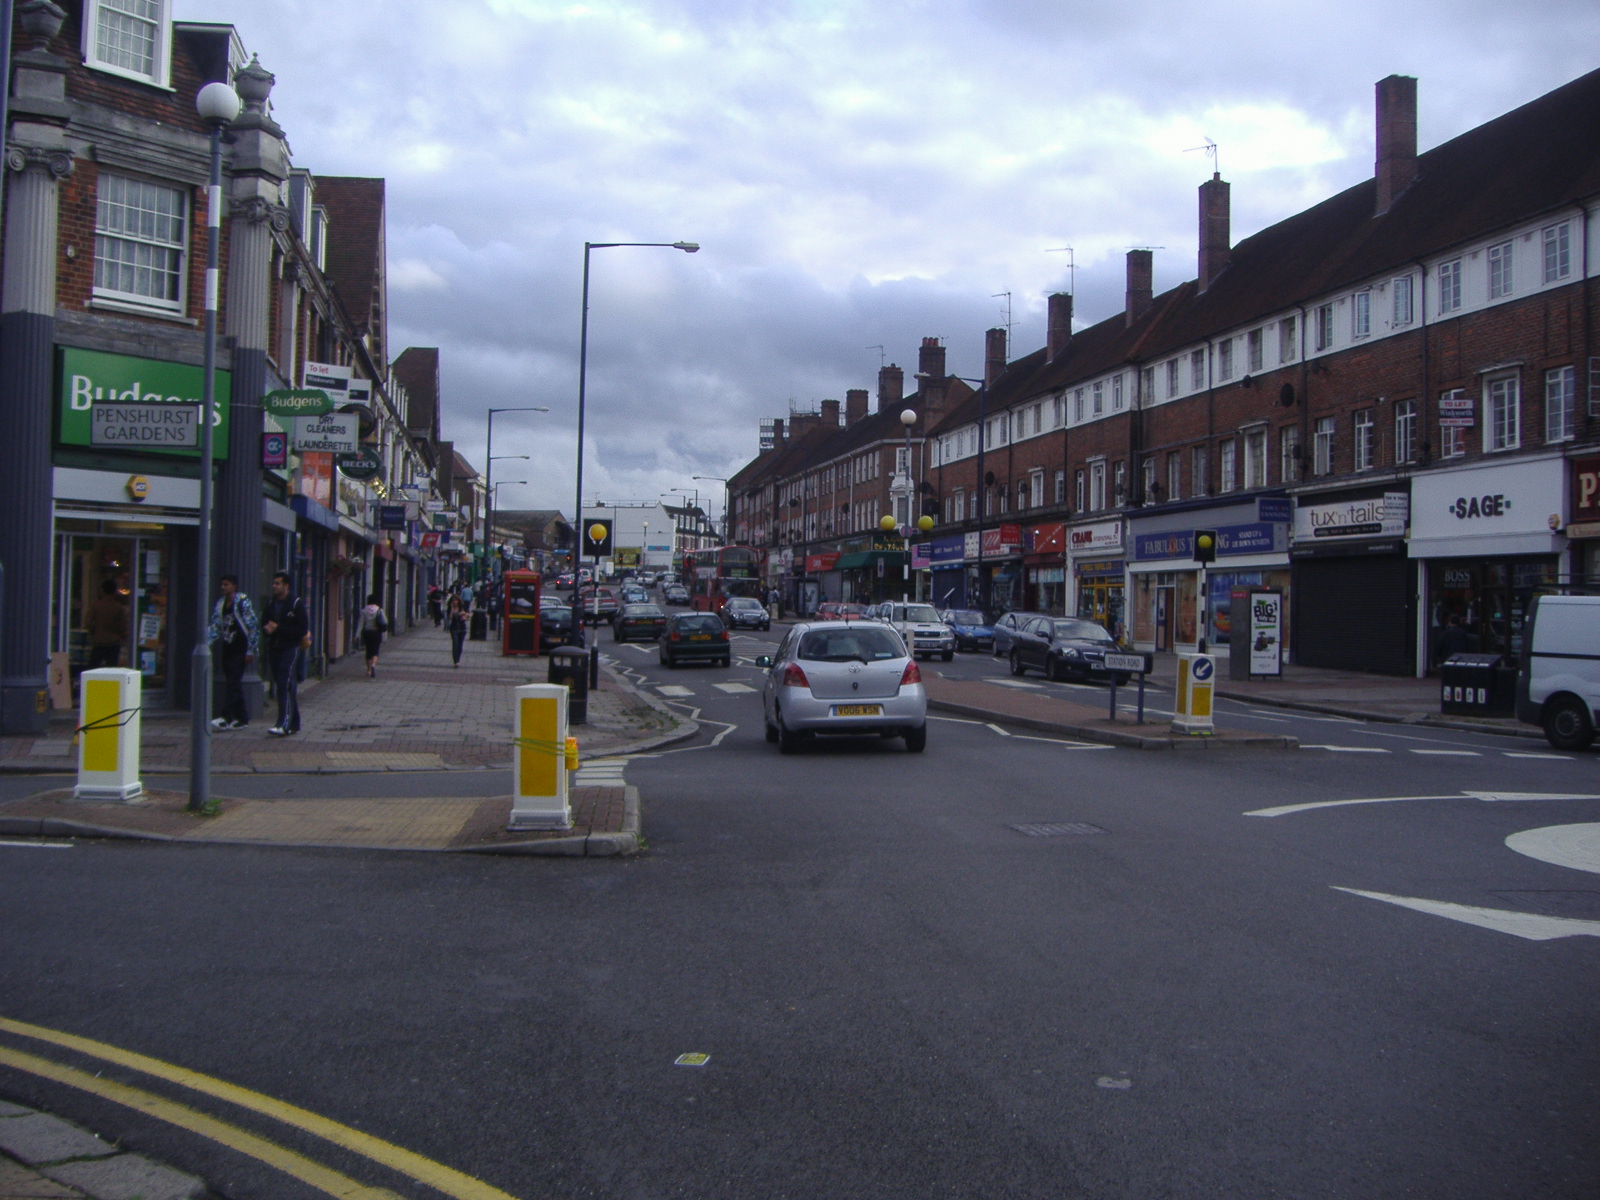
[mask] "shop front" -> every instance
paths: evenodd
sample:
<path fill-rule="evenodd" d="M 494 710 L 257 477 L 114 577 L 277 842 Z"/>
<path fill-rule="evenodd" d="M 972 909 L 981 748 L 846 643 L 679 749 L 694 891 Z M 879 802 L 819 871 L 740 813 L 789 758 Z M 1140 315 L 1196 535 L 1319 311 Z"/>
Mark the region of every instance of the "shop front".
<path fill-rule="evenodd" d="M 1292 603 L 1286 608 L 1298 632 L 1293 642 L 1295 662 L 1305 665 L 1392 675 L 1412 675 L 1416 661 L 1415 568 L 1407 556 L 1405 539 L 1410 509 L 1409 484 L 1402 482 L 1298 497 L 1292 532 Z"/>
<path fill-rule="evenodd" d="M 930 544 L 930 572 L 932 583 L 931 601 L 939 609 L 961 608 L 969 605 L 964 564 L 965 538 L 961 533 L 934 538 Z"/>
<path fill-rule="evenodd" d="M 1028 610 L 1059 615 L 1067 614 L 1066 561 L 1067 534 L 1064 524 L 1054 523 L 1029 527 L 1024 533 L 1024 605 Z"/>
<path fill-rule="evenodd" d="M 1416 668 L 1419 675 L 1434 670 L 1447 643 L 1444 631 L 1454 623 L 1461 627 L 1468 650 L 1516 657 L 1521 651 L 1527 610 L 1534 596 L 1573 583 L 1566 555 L 1567 461 L 1554 455 L 1420 474 L 1412 480 L 1410 558 L 1421 565 L 1422 600 Z"/>
<path fill-rule="evenodd" d="M 913 586 L 909 568 L 910 557 L 903 539 L 894 534 L 877 534 L 868 539 L 857 539 L 844 545 L 836 563 L 840 585 L 840 594 L 829 594 L 826 598 L 832 600 L 843 599 L 864 605 L 910 595 Z"/>
<path fill-rule="evenodd" d="M 1023 608 L 1022 528 L 1017 524 L 1003 524 L 996 528 L 984 529 L 980 540 L 977 531 L 965 535 L 964 550 L 967 558 L 969 604 L 976 607 L 986 598 L 991 613 L 1001 613 Z"/>
<path fill-rule="evenodd" d="M 1566 528 L 1572 561 L 1571 570 L 1574 585 L 1589 590 L 1600 590 L 1600 457 L 1569 460 L 1570 488 L 1569 522 Z"/>
<path fill-rule="evenodd" d="M 1072 526 L 1067 530 L 1067 550 L 1070 575 L 1073 585 L 1070 598 L 1073 614 L 1099 623 L 1115 634 L 1120 633 L 1125 619 L 1125 566 L 1123 521 L 1116 519 Z"/>
<path fill-rule="evenodd" d="M 816 581 L 821 600 L 837 600 L 842 598 L 843 581 L 838 566 L 841 553 L 831 552 L 809 554 L 806 558 L 806 576 Z"/>

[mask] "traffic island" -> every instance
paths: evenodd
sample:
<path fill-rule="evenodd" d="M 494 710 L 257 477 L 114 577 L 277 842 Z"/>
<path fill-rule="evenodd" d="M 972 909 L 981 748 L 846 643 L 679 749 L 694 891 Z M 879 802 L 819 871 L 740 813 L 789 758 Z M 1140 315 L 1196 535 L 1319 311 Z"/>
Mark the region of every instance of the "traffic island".
<path fill-rule="evenodd" d="M 1162 715 L 1153 715 L 1141 726 L 1132 715 L 1120 714 L 1113 722 L 1104 708 L 1085 705 L 1061 698 L 1056 693 L 979 680 L 953 680 L 928 673 L 922 678 L 930 710 L 1052 734 L 1065 739 L 1150 750 L 1289 749 L 1298 748 L 1299 739 L 1288 735 L 1252 733 L 1218 729 L 1208 736 L 1186 736 L 1172 733 Z"/>

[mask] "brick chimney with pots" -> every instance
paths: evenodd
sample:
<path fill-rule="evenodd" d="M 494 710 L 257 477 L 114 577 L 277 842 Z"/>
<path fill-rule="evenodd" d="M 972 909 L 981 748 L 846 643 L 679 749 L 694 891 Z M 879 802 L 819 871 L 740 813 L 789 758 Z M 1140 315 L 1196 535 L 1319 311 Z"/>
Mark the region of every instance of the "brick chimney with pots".
<path fill-rule="evenodd" d="M 846 392 L 845 411 L 845 420 L 847 427 L 852 426 L 865 417 L 868 413 L 869 395 L 866 389 L 851 389 Z"/>
<path fill-rule="evenodd" d="M 840 423 L 840 402 L 836 399 L 824 399 L 821 403 L 821 421 L 824 426 L 830 428 L 837 428 Z"/>
<path fill-rule="evenodd" d="M 919 379 L 944 378 L 946 374 L 945 360 L 946 350 L 937 337 L 924 337 L 920 348 L 918 374 Z"/>
<path fill-rule="evenodd" d="M 1148 311 L 1153 302 L 1153 255 L 1150 249 L 1134 249 L 1126 253 L 1125 327 L 1130 327 Z"/>
<path fill-rule="evenodd" d="M 1375 166 L 1376 188 L 1375 215 L 1383 215 L 1417 177 L 1417 80 L 1413 77 L 1392 75 L 1376 83 L 1376 157 Z"/>
<path fill-rule="evenodd" d="M 1069 293 L 1053 293 L 1048 300 L 1047 361 L 1053 361 L 1061 351 L 1065 349 L 1070 342 L 1072 333 L 1073 296 Z"/>
<path fill-rule="evenodd" d="M 1230 213 L 1230 185 L 1216 173 L 1199 187 L 1199 290 L 1203 293 L 1228 265 L 1231 254 Z"/>
<path fill-rule="evenodd" d="M 781 448 L 785 441 L 785 423 L 783 418 L 774 419 L 774 448 Z"/>
<path fill-rule="evenodd" d="M 904 394 L 904 371 L 893 363 L 879 369 L 877 394 L 877 411 L 882 412 L 896 408 L 902 401 Z"/>
<path fill-rule="evenodd" d="M 991 386 L 1005 371 L 1007 364 L 1007 331 L 1003 328 L 993 328 L 986 331 L 984 380 L 986 386 Z"/>

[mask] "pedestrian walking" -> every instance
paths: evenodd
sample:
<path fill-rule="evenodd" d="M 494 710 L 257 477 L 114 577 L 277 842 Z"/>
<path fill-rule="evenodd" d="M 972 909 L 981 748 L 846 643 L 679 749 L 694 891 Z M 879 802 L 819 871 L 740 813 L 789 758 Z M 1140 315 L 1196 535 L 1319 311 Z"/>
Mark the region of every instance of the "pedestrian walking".
<path fill-rule="evenodd" d="M 379 649 L 389 626 L 378 593 L 368 594 L 366 605 L 362 608 L 359 630 L 366 658 L 366 665 L 368 676 L 374 678 L 379 655 Z"/>
<path fill-rule="evenodd" d="M 268 730 L 269 735 L 281 737 L 299 732 L 300 722 L 297 699 L 298 675 L 297 670 L 300 653 L 311 641 L 309 619 L 304 600 L 293 594 L 290 576 L 285 571 L 274 574 L 271 586 L 271 596 L 265 609 L 262 630 L 269 636 L 268 647 L 279 707 L 278 723 Z"/>
<path fill-rule="evenodd" d="M 117 667 L 129 627 L 128 612 L 120 597 L 118 585 L 112 580 L 105 580 L 101 586 L 101 595 L 90 604 L 84 616 L 84 624 L 90 645 L 90 652 L 86 668 Z"/>
<path fill-rule="evenodd" d="M 210 722 L 216 730 L 234 730 L 243 728 L 250 722 L 242 682 L 246 669 L 254 661 L 259 649 L 260 628 L 251 599 L 239 591 L 236 575 L 222 575 L 219 582 L 220 597 L 215 603 L 209 627 L 209 637 L 220 665 L 224 684 L 222 712 Z"/>
<path fill-rule="evenodd" d="M 443 620 L 443 614 L 444 592 L 435 584 L 429 590 L 427 595 L 428 609 L 435 628 L 439 628 Z"/>
<path fill-rule="evenodd" d="M 460 595 L 453 595 L 449 600 L 447 618 L 451 643 L 453 666 L 458 668 L 461 659 L 468 630 L 468 606 Z"/>

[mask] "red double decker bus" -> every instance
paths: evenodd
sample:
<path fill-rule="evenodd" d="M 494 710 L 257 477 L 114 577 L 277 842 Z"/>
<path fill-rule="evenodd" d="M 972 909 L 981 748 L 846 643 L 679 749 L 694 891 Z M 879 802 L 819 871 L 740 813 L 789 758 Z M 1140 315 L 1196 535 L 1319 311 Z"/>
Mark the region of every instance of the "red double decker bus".
<path fill-rule="evenodd" d="M 696 551 L 684 557 L 684 581 L 690 593 L 692 607 L 697 610 L 719 612 L 727 598 L 741 596 L 762 599 L 761 551 L 746 546 L 726 546 L 718 548 Z"/>

